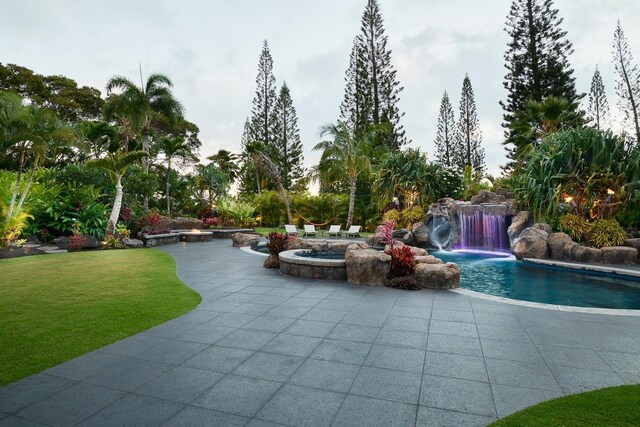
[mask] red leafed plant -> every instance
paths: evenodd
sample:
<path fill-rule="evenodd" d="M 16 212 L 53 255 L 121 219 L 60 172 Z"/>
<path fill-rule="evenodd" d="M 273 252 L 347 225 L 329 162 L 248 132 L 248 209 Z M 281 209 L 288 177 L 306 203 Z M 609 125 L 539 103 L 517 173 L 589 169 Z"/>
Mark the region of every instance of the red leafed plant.
<path fill-rule="evenodd" d="M 278 256 L 280 252 L 286 250 L 287 244 L 292 240 L 296 238 L 285 234 L 276 232 L 272 232 L 268 234 L 268 240 L 267 247 L 271 255 Z"/>
<path fill-rule="evenodd" d="M 222 220 L 218 217 L 208 217 L 203 220 L 203 225 L 208 228 L 214 228 L 220 226 Z"/>
<path fill-rule="evenodd" d="M 395 225 L 395 221 L 385 220 L 378 227 L 377 231 L 381 236 L 380 242 L 385 245 L 393 245 L 394 241 L 392 234 Z"/>
<path fill-rule="evenodd" d="M 407 277 L 414 274 L 414 267 L 416 264 L 415 255 L 409 246 L 401 246 L 399 247 L 393 247 L 391 251 L 391 266 L 388 278 L 392 279 L 400 277 Z"/>

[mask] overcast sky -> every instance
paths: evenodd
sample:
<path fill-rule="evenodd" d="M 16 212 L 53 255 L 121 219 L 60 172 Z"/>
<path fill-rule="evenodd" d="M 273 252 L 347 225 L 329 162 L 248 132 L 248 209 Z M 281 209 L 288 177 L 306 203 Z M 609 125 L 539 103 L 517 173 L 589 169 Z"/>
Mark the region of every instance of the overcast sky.
<path fill-rule="evenodd" d="M 202 159 L 222 148 L 238 153 L 243 124 L 252 107 L 258 58 L 263 39 L 268 39 L 274 60 L 274 72 L 278 83 L 288 82 L 297 111 L 307 167 L 317 162 L 319 155 L 310 149 L 318 142 L 318 127 L 337 118 L 344 87 L 344 75 L 353 38 L 358 32 L 365 0 L 262 0 L 142 1 L 0 0 L 0 62 L 20 64 L 43 74 L 61 74 L 102 90 L 110 76 L 121 74 L 133 79 L 138 79 L 138 63 L 142 63 L 144 73 L 163 72 L 173 80 L 176 94 L 186 107 L 186 117 L 201 128 Z M 402 87 L 400 110 L 406 113 L 402 120 L 412 144 L 433 155 L 438 108 L 444 89 L 450 93 L 456 114 L 464 75 L 469 72 L 475 92 L 489 172 L 496 175 L 505 160 L 502 139 L 500 100 L 505 98 L 502 82 L 505 73 L 503 57 L 507 41 L 503 28 L 510 0 L 380 0 L 394 65 Z M 588 92 L 594 67 L 599 64 L 612 108 L 616 105 L 611 50 L 613 33 L 617 20 L 621 19 L 637 62 L 640 55 L 640 0 L 555 0 L 576 52 L 569 58 L 576 72 L 578 90 Z"/>

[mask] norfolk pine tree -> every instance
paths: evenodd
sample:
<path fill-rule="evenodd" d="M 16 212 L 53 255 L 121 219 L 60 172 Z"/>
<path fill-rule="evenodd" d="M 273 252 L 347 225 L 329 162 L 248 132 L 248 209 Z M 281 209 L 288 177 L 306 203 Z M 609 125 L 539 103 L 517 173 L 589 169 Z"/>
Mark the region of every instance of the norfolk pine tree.
<path fill-rule="evenodd" d="M 455 141 L 455 123 L 454 112 L 447 92 L 445 91 L 442 99 L 438 117 L 437 130 L 435 141 L 436 155 L 436 159 L 439 164 L 449 167 L 455 164 L 454 147 Z"/>

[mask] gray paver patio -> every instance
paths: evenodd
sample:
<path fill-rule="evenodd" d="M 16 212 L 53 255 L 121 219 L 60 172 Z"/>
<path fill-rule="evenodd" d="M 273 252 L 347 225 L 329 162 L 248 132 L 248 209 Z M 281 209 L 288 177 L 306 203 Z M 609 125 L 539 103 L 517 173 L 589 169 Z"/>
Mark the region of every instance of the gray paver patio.
<path fill-rule="evenodd" d="M 170 245 L 161 249 L 176 258 L 179 277 L 203 296 L 202 304 L 186 315 L 0 389 L 0 425 L 264 425 L 405 426 L 483 425 L 529 405 L 558 396 L 613 385 L 640 382 L 640 318 L 561 312 L 496 303 L 445 291 L 402 291 L 393 289 L 360 287 L 341 282 L 295 279 L 261 267 L 263 258 L 232 248 L 229 241 Z"/>

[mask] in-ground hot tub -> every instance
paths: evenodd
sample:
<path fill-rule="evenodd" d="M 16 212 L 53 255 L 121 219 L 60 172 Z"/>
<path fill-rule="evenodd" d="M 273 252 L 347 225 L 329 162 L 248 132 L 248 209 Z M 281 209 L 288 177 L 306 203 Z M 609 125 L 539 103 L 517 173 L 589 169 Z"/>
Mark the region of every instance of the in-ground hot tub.
<path fill-rule="evenodd" d="M 280 267 L 280 271 L 284 274 L 296 277 L 312 279 L 347 280 L 346 267 L 345 252 L 314 252 L 308 249 L 295 249 L 279 253 Z"/>

